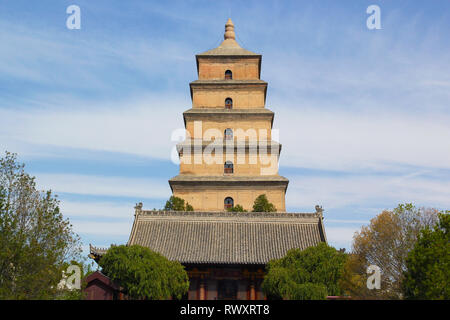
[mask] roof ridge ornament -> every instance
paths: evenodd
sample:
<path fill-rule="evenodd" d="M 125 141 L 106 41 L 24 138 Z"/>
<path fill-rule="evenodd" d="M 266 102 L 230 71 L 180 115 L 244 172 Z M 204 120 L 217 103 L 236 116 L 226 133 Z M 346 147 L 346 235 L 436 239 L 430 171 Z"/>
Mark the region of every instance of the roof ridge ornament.
<path fill-rule="evenodd" d="M 323 211 L 324 211 L 322 207 L 322 206 L 317 205 L 315 206 L 316 214 L 320 216 L 319 217 L 323 219 Z"/>
<path fill-rule="evenodd" d="M 138 215 L 140 215 L 142 212 L 143 204 L 144 203 L 140 202 L 139 203 L 138 202 L 134 208 L 135 210 L 135 216 Z"/>

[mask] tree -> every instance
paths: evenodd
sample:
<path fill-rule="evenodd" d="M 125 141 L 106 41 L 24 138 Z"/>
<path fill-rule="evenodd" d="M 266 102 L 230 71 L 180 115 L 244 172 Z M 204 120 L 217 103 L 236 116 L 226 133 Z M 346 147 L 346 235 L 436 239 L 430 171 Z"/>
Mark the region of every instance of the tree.
<path fill-rule="evenodd" d="M 403 283 L 403 289 L 406 299 L 413 299 L 444 300 L 450 300 L 450 211 L 439 214 L 439 221 L 432 229 L 428 227 L 421 231 L 418 241 L 411 252 L 409 252 L 406 262 L 407 270 L 405 273 L 405 279 Z"/>
<path fill-rule="evenodd" d="M 185 206 L 185 200 L 181 198 L 173 196 L 172 195 L 168 201 L 167 201 L 163 210 L 168 211 L 194 211 L 194 208 L 188 203 L 187 202 Z"/>
<path fill-rule="evenodd" d="M 238 204 L 238 205 L 232 207 L 227 209 L 227 211 L 232 212 L 247 212 L 247 210 L 245 210 L 242 206 Z"/>
<path fill-rule="evenodd" d="M 280 259 L 270 261 L 267 266 L 267 274 L 263 281 L 262 288 L 266 295 L 270 298 L 296 300 L 309 300 L 324 299 L 329 295 L 340 295 L 341 291 L 339 283 L 343 273 L 343 267 L 347 258 L 345 253 L 339 251 L 325 243 L 320 243 L 317 245 L 304 250 L 296 249 L 292 249 L 287 252 L 286 256 Z"/>
<path fill-rule="evenodd" d="M 255 199 L 253 207 L 253 212 L 276 212 L 276 209 L 274 205 L 268 201 L 268 200 L 265 194 L 261 194 Z"/>
<path fill-rule="evenodd" d="M 341 289 L 344 294 L 352 297 L 352 299 L 373 299 L 377 298 L 376 294 L 379 290 L 369 290 L 367 287 L 367 280 L 368 276 L 366 272 L 367 265 L 366 267 L 364 260 L 362 260 L 360 256 L 352 253 L 349 253 L 344 268 L 343 275 L 339 283 Z"/>
<path fill-rule="evenodd" d="M 188 291 L 189 285 L 188 276 L 182 265 L 178 262 L 174 261 L 170 261 L 159 253 L 154 252 L 148 248 L 137 245 L 127 246 L 121 245 L 119 246 L 112 246 L 100 260 L 99 264 L 102 268 L 102 272 L 109 277 L 116 283 L 124 288 L 128 296 L 134 299 L 146 299 L 157 300 L 174 298 L 179 299 Z"/>
<path fill-rule="evenodd" d="M 87 261 L 78 261 L 72 260 L 72 261 L 64 263 L 63 274 L 62 278 L 59 283 L 57 287 L 59 289 L 57 294 L 54 299 L 59 300 L 81 300 L 85 299 L 86 295 L 84 291 L 88 283 L 85 281 L 88 276 L 95 271 L 92 267 L 95 262 L 85 263 Z M 73 275 L 73 273 L 66 273 L 70 266 L 78 266 L 81 272 L 80 277 L 80 289 L 75 288 L 69 289 L 67 286 L 70 281 L 69 277 Z"/>
<path fill-rule="evenodd" d="M 370 265 L 377 265 L 381 270 L 381 289 L 368 291 L 364 284 L 362 287 L 355 284 L 352 286 L 351 281 L 347 281 L 347 290 L 361 297 L 367 297 L 387 299 L 400 299 L 403 297 L 401 285 L 406 267 L 406 260 L 408 253 L 414 246 L 421 230 L 428 226 L 434 225 L 437 219 L 437 210 L 433 209 L 417 208 L 411 204 L 402 204 L 391 211 L 386 210 L 371 220 L 369 225 L 362 227 L 360 232 L 354 233 L 352 254 L 358 255 L 354 260 L 360 264 L 353 268 L 361 278 L 367 279 L 366 268 Z"/>
<path fill-rule="evenodd" d="M 64 265 L 67 261 L 80 259 L 81 248 L 80 239 L 73 231 L 69 220 L 64 218 L 59 208 L 59 201 L 52 195 L 51 191 L 43 192 L 36 189 L 35 178 L 24 172 L 24 165 L 17 162 L 17 155 L 7 152 L 5 157 L 0 159 L 0 295 L 0 299 L 53 299 L 59 294 L 57 285 L 61 278 Z"/>

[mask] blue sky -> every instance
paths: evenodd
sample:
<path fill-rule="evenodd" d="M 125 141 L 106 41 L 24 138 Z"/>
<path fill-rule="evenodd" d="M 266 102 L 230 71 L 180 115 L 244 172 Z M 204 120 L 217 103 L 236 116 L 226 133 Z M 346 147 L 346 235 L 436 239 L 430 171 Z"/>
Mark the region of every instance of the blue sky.
<path fill-rule="evenodd" d="M 91 243 L 100 246 L 127 242 L 133 219 L 133 205 L 142 200 L 146 209 L 161 208 L 170 194 L 168 179 L 178 173 L 178 167 L 169 160 L 174 143 L 170 139 L 172 130 L 183 127 L 182 112 L 191 107 L 188 83 L 196 79 L 195 54 L 220 45 L 227 17 L 233 18 L 238 42 L 245 48 L 263 55 L 261 78 L 269 83 L 266 106 L 275 112 L 274 128 L 281 130 L 279 139 L 283 146 L 280 163 L 280 173 L 290 179 L 287 195 L 287 209 L 292 212 L 312 212 L 316 204 L 323 205 L 328 239 L 333 246 L 350 248 L 353 233 L 378 213 L 405 202 L 445 209 L 450 207 L 450 1 L 440 1 L 199 1 L 44 1 L 5 0 L 0 2 L 0 151 L 17 152 L 29 172 L 36 176 L 40 189 L 51 189 L 59 195 L 63 212 L 71 219 L 85 246 Z M 73 3 L 81 7 L 81 30 L 66 29 L 66 8 Z M 376 3 L 381 9 L 381 30 L 368 30 L 366 7 Z"/>

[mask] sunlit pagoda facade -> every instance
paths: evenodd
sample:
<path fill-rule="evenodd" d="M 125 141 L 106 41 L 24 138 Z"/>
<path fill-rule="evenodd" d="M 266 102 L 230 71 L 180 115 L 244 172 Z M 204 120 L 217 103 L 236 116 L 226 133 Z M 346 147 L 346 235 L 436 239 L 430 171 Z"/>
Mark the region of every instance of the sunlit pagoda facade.
<path fill-rule="evenodd" d="M 265 298 L 261 286 L 267 262 L 283 257 L 289 249 L 298 248 L 303 249 L 326 241 L 321 207 L 317 206 L 314 213 L 286 213 L 285 196 L 289 181 L 278 174 L 278 163 L 281 147 L 279 143 L 272 140 L 273 112 L 266 108 L 267 82 L 260 79 L 262 56 L 244 49 L 236 42 L 233 22 L 229 19 L 225 26 L 224 40 L 219 47 L 196 55 L 198 79 L 190 83 L 192 107 L 183 113 L 187 138 L 177 146 L 180 163 L 180 173 L 168 181 L 174 196 L 181 198 L 193 206 L 194 212 L 144 210 L 142 204 L 135 206 L 135 217 L 128 244 L 145 246 L 183 264 L 189 275 L 190 287 L 187 299 L 207 300 L 224 299 L 252 300 Z M 260 194 L 265 194 L 267 198 L 276 207 L 276 212 L 252 212 L 254 201 Z M 91 255 L 97 259 L 106 251 L 91 246 Z M 239 204 L 248 212 L 230 212 L 229 210 Z"/>
<path fill-rule="evenodd" d="M 169 181 L 174 195 L 184 199 L 197 210 L 206 211 L 222 211 L 226 208 L 238 204 L 251 212 L 255 197 L 264 193 L 280 212 L 285 211 L 285 195 L 289 180 L 278 175 L 278 157 L 282 146 L 271 139 L 272 128 L 274 113 L 265 107 L 267 88 L 267 82 L 260 79 L 262 56 L 244 49 L 236 42 L 233 23 L 228 19 L 223 42 L 219 47 L 200 54 L 196 55 L 198 79 L 190 83 L 192 108 L 183 113 L 187 134 L 186 143 L 178 146 L 180 157 L 180 174 Z"/>

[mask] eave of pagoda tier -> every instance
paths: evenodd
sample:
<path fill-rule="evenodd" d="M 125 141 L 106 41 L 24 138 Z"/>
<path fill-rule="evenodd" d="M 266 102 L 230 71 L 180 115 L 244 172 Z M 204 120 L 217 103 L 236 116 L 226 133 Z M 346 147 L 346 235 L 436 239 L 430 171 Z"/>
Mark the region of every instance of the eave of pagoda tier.
<path fill-rule="evenodd" d="M 192 108 L 184 112 L 183 116 L 185 127 L 191 129 L 195 121 L 201 121 L 202 123 L 211 123 L 211 127 L 215 125 L 219 128 L 225 130 L 231 122 L 236 129 L 238 127 L 238 123 L 250 122 L 252 123 L 256 122 L 265 124 L 261 127 L 266 129 L 266 122 L 270 123 L 270 128 L 272 128 L 274 117 L 274 113 L 268 109 L 264 108 L 254 109 L 223 109 L 225 108 L 217 109 L 218 108 L 212 109 L 196 109 Z M 190 131 L 191 137 L 193 132 Z M 210 127 L 209 124 L 206 126 Z"/>
<path fill-rule="evenodd" d="M 193 108 L 216 108 L 221 109 L 226 108 L 226 101 L 229 97 L 232 101 L 231 109 L 243 109 L 264 108 L 267 89 L 267 83 L 261 80 L 242 81 L 238 80 L 210 80 L 206 81 L 198 80 L 190 83 L 192 103 Z"/>

